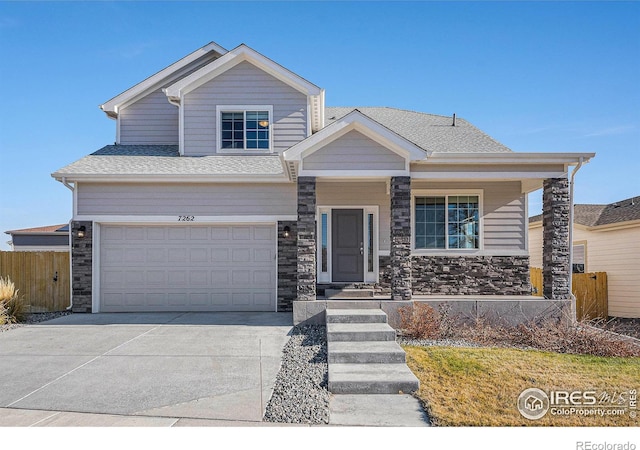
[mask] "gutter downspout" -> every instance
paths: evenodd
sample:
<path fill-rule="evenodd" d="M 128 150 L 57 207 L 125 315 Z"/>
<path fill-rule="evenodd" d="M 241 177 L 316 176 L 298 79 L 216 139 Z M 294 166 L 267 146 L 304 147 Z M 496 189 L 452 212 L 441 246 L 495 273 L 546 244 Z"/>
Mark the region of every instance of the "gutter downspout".
<path fill-rule="evenodd" d="M 574 325 L 577 321 L 577 313 L 576 298 L 572 291 L 573 265 L 573 236 L 574 214 L 574 192 L 575 176 L 582 166 L 584 162 L 584 158 L 580 156 L 579 162 L 574 168 L 571 174 L 569 200 L 570 204 L 569 225 L 569 238 L 568 236 L 569 244 L 569 293 L 571 301 L 571 318 Z"/>
<path fill-rule="evenodd" d="M 70 285 L 70 295 L 69 306 L 65 308 L 68 312 L 72 309 L 73 303 L 73 289 L 72 260 L 70 256 L 69 261 Z M 61 177 L 63 178 L 57 180 L 74 193 L 75 189 L 76 188 L 68 183 L 66 177 Z M 71 257 L 72 239 L 72 228 L 71 224 L 72 220 L 69 220 L 69 251 Z"/>

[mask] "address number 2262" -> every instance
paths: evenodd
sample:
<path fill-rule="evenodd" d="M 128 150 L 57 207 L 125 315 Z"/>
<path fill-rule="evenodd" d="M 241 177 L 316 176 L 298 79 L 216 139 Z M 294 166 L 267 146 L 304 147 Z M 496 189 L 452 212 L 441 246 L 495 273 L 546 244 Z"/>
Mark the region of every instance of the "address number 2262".
<path fill-rule="evenodd" d="M 191 215 L 189 215 L 183 216 L 185 215 L 181 215 L 179 216 L 178 217 L 178 221 L 185 222 L 191 222 L 195 220 L 195 216 Z"/>

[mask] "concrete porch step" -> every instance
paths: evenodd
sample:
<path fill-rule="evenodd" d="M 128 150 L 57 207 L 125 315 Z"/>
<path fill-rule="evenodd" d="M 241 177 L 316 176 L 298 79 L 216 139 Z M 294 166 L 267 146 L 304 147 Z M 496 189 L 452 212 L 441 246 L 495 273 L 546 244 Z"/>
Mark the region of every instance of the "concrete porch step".
<path fill-rule="evenodd" d="M 410 393 L 419 388 L 419 381 L 405 364 L 329 364 L 328 379 L 328 390 L 335 394 L 387 394 Z"/>
<path fill-rule="evenodd" d="M 344 288 L 342 289 L 325 289 L 325 297 L 328 299 L 335 299 L 337 298 L 344 299 L 373 298 L 375 293 L 374 289 L 356 289 Z"/>
<path fill-rule="evenodd" d="M 404 364 L 406 361 L 406 355 L 403 349 L 394 341 L 365 341 L 355 342 L 333 341 L 328 344 L 328 362 L 342 364 Z"/>
<path fill-rule="evenodd" d="M 327 342 L 340 341 L 395 341 L 396 336 L 396 332 L 392 327 L 385 323 L 327 323 Z"/>
<path fill-rule="evenodd" d="M 387 323 L 387 315 L 381 309 L 326 309 L 326 323 Z"/>

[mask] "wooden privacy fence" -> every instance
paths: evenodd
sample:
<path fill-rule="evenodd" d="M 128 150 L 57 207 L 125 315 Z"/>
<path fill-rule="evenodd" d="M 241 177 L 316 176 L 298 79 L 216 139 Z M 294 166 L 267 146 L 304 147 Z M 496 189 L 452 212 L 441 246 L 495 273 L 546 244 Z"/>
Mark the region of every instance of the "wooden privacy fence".
<path fill-rule="evenodd" d="M 603 318 L 606 319 L 608 315 L 608 285 L 606 272 L 596 272 L 592 273 L 574 273 L 572 276 L 572 291 L 576 298 L 576 314 L 578 320 Z M 533 295 L 543 296 L 542 268 L 531 267 L 531 282 Z"/>
<path fill-rule="evenodd" d="M 8 252 L 0 251 L 0 276 L 4 278 L 8 276 L 15 285 L 27 306 L 27 311 L 32 312 L 63 311 L 70 305 L 70 259 L 69 252 Z"/>

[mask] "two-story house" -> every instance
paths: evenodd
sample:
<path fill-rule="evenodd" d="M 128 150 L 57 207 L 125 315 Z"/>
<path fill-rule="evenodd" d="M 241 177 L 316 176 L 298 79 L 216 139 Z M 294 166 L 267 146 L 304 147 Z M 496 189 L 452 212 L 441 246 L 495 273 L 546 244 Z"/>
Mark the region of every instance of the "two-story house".
<path fill-rule="evenodd" d="M 473 308 L 503 302 L 530 301 L 527 194 L 544 186 L 547 300 L 568 302 L 569 168 L 590 160 L 592 153 L 515 153 L 463 119 L 390 108 L 370 107 L 326 107 L 324 90 L 245 45 L 228 51 L 212 42 L 104 103 L 100 108 L 116 123 L 116 142 L 52 173 L 73 192 L 72 244 L 73 310 L 80 312 L 159 311 L 292 311 L 296 322 L 318 315 L 326 306 L 327 287 L 347 286 L 370 289 L 376 301 L 399 304 L 417 299 L 449 299 L 471 302 Z"/>

